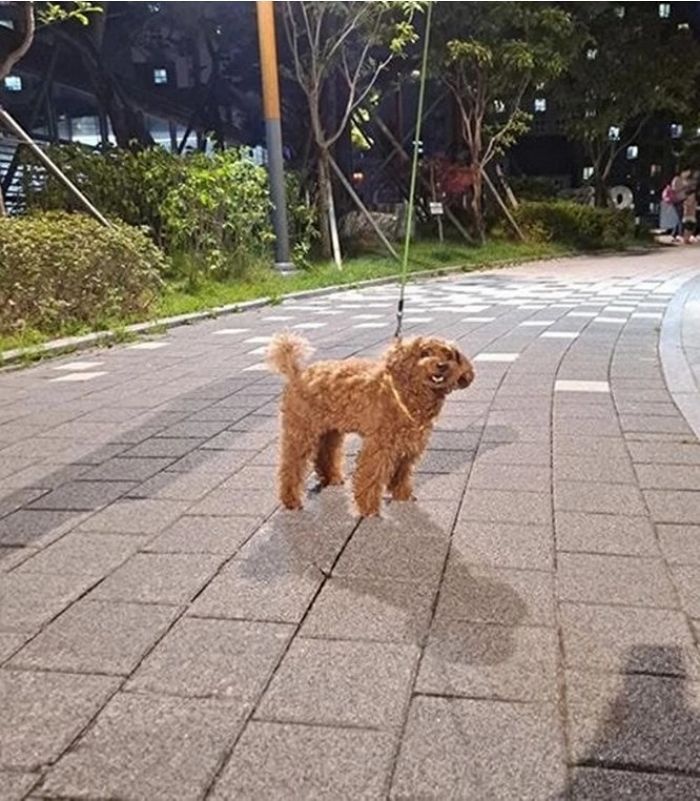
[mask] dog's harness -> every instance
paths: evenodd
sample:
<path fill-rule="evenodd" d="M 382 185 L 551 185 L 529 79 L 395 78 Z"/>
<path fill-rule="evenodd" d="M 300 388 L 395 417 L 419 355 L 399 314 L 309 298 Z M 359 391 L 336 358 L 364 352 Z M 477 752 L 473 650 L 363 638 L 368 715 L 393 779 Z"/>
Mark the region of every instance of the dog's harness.
<path fill-rule="evenodd" d="M 383 382 L 389 389 L 401 411 L 405 414 L 408 419 L 422 431 L 426 426 L 426 424 L 419 424 L 406 406 L 401 397 L 390 373 L 385 373 L 383 377 Z"/>

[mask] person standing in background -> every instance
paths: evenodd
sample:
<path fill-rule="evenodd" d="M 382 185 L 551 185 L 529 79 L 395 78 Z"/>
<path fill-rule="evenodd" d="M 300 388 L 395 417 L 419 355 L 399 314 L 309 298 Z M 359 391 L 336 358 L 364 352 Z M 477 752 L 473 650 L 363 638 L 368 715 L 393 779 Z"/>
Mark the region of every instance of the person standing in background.
<path fill-rule="evenodd" d="M 670 233 L 674 243 L 680 238 L 682 231 L 682 207 L 683 199 L 682 190 L 684 182 L 680 174 L 676 174 L 663 190 L 661 197 L 660 215 L 659 226 L 662 231 Z"/>
<path fill-rule="evenodd" d="M 684 244 L 689 244 L 695 242 L 695 236 L 697 224 L 697 198 L 696 194 L 698 186 L 698 175 L 697 171 L 691 173 L 688 169 L 688 176 L 686 179 L 684 187 L 684 198 L 682 206 L 682 216 L 683 238 Z"/>

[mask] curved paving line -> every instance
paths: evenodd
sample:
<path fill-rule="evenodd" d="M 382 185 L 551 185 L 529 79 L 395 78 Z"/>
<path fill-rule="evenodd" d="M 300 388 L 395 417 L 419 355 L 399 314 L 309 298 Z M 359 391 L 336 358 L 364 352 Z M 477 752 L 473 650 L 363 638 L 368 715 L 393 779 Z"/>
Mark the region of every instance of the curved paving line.
<path fill-rule="evenodd" d="M 694 327 L 700 337 L 700 317 L 695 322 L 691 318 L 691 314 L 688 310 L 691 303 L 700 303 L 700 276 L 696 276 L 685 283 L 669 303 L 662 321 L 659 342 L 659 353 L 662 367 L 668 389 L 676 405 L 698 439 L 700 439 L 700 384 L 696 375 L 689 364 L 683 341 L 684 325 Z"/>

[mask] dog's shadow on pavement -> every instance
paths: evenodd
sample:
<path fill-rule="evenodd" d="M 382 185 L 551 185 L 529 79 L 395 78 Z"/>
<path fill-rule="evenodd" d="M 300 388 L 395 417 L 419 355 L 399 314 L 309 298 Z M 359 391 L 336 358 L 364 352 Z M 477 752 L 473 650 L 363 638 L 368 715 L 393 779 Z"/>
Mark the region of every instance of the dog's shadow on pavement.
<path fill-rule="evenodd" d="M 450 536 L 419 503 L 386 504 L 381 517 L 357 521 L 343 488 L 331 488 L 309 498 L 305 509 L 299 512 L 277 512 L 240 552 L 243 573 L 252 579 L 291 573 L 306 576 L 314 568 L 326 582 L 313 602 L 301 627 L 302 636 L 401 642 L 429 646 L 434 657 L 450 662 L 474 665 L 494 665 L 508 661 L 516 646 L 514 628 L 528 619 L 527 603 L 513 588 L 485 566 L 470 565 L 456 549 L 450 549 Z"/>
<path fill-rule="evenodd" d="M 687 661 L 694 657 L 675 645 L 636 645 L 627 651 L 622 674 L 580 673 L 567 682 L 567 705 L 569 724 L 569 742 L 575 767 L 569 785 L 553 801 L 617 801 L 622 798 L 653 799 L 661 801 L 689 801 L 700 799 L 700 693 L 697 682 L 688 681 Z"/>

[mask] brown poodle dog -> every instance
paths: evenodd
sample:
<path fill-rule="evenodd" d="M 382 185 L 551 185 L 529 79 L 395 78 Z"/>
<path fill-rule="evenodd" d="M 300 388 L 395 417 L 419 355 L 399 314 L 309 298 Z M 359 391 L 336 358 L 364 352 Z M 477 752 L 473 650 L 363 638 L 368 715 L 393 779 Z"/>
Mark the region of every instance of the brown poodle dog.
<path fill-rule="evenodd" d="M 353 482 L 354 496 L 359 513 L 363 516 L 378 515 L 384 488 L 388 489 L 394 501 L 412 500 L 412 472 L 425 448 L 435 420 L 448 394 L 454 389 L 467 387 L 474 379 L 474 370 L 468 359 L 449 343 L 435 338 L 415 338 L 394 343 L 379 361 L 355 359 L 319 362 L 305 368 L 302 361 L 311 348 L 306 340 L 291 334 L 277 335 L 268 348 L 267 360 L 271 369 L 288 378 L 281 405 L 282 432 L 279 474 L 280 501 L 289 509 L 301 509 L 304 484 L 310 460 L 314 459 L 316 472 L 322 486 L 343 484 L 343 437 L 352 432 L 364 437 Z"/>

